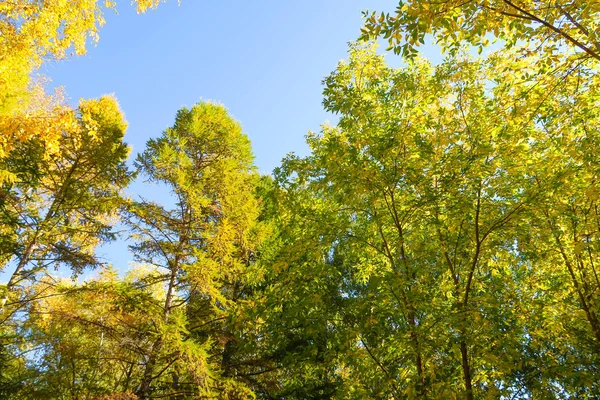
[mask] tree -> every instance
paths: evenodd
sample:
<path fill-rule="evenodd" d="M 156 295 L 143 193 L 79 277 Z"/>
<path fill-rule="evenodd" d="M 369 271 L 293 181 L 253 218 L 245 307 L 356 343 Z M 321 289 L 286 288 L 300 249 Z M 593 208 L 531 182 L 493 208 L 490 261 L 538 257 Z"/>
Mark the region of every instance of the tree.
<path fill-rule="evenodd" d="M 85 53 L 88 40 L 98 41 L 98 29 L 104 24 L 103 9 L 117 7 L 114 1 L 85 0 L 67 1 L 51 1 L 14 0 L 0 2 L 0 55 L 0 129 L 3 133 L 0 139 L 0 158 L 5 158 L 17 143 L 35 138 L 45 145 L 50 153 L 56 150 L 56 142 L 60 136 L 60 129 L 54 129 L 53 124 L 64 125 L 70 121 L 63 118 L 65 113 L 64 106 L 60 104 L 49 113 L 39 112 L 35 99 L 29 94 L 32 88 L 30 76 L 47 59 L 65 59 L 70 50 L 79 55 Z M 143 12 L 158 5 L 161 0 L 136 0 L 138 12 Z M 0 181 L 4 180 L 5 171 L 0 171 Z M 44 89 L 36 82 L 39 91 Z"/>
<path fill-rule="evenodd" d="M 592 105 L 598 100 L 597 74 L 595 70 L 583 69 L 569 79 L 564 81 L 558 90 L 544 102 L 539 111 L 540 115 L 538 123 L 545 133 L 540 139 L 539 153 L 544 157 L 543 171 L 537 175 L 535 182 L 539 187 L 546 187 L 539 197 L 536 208 L 530 210 L 527 218 L 528 228 L 519 235 L 520 250 L 534 267 L 539 270 L 538 287 L 535 295 L 537 310 L 534 315 L 547 315 L 545 325 L 551 340 L 532 340 L 531 349 L 536 352 L 536 358 L 561 357 L 564 365 L 577 365 L 578 373 L 551 371 L 546 364 L 540 364 L 537 372 L 537 381 L 555 380 L 581 398 L 594 398 L 600 390 L 596 384 L 598 373 L 597 365 L 600 352 L 599 318 L 597 296 L 600 286 L 597 267 L 598 259 L 597 237 L 598 233 L 597 196 L 598 190 L 597 147 L 599 143 L 598 130 L 599 122 Z M 551 310 L 539 300 L 545 299 L 554 306 Z"/>
<path fill-rule="evenodd" d="M 93 251 L 97 245 L 116 238 L 111 226 L 116 222 L 116 212 L 121 202 L 121 192 L 133 178 L 125 164 L 129 151 L 128 147 L 123 141 L 126 124 L 116 101 L 110 97 L 104 97 L 97 100 L 82 101 L 73 119 L 77 122 L 76 129 L 63 131 L 58 143 L 60 156 L 48 158 L 43 144 L 36 138 L 20 144 L 11 151 L 10 156 L 2 160 L 2 168 L 11 172 L 17 179 L 2 184 L 0 205 L 2 224 L 0 240 L 2 269 L 15 265 L 7 285 L 2 306 L 8 305 L 11 313 L 18 310 L 21 299 L 13 298 L 14 302 L 7 304 L 9 294 L 19 285 L 45 272 L 48 266 L 66 265 L 76 274 L 81 273 L 84 268 L 93 268 L 100 264 Z"/>
<path fill-rule="evenodd" d="M 212 103 L 198 103 L 190 109 L 183 108 L 177 114 L 174 126 L 166 130 L 161 138 L 149 140 L 145 151 L 137 157 L 136 166 L 152 183 L 166 186 L 175 198 L 175 207 L 171 209 L 145 200 L 133 202 L 128 207 L 128 221 L 137 242 L 132 248 L 138 261 L 161 269 L 166 291 L 160 317 L 154 320 L 156 328 L 152 333 L 153 341 L 147 351 L 143 377 L 135 393 L 142 399 L 150 398 L 155 393 L 171 393 L 204 394 L 224 391 L 235 397 L 251 396 L 247 389 L 228 379 L 228 351 L 229 341 L 225 321 L 228 310 L 239 296 L 239 283 L 252 256 L 253 246 L 253 228 L 257 215 L 257 203 L 253 193 L 257 181 L 249 139 L 242 133 L 240 125 L 231 119 L 223 107 Z M 172 381 L 167 384 L 165 376 L 173 373 Z"/>
<path fill-rule="evenodd" d="M 306 196 L 307 200 L 299 203 L 312 239 L 330 243 L 324 247 L 342 264 L 331 271 L 346 271 L 337 293 L 351 300 L 341 313 L 363 317 L 344 320 L 341 330 L 355 334 L 344 364 L 357 393 L 371 397 L 450 397 L 461 393 L 464 398 L 510 396 L 520 393 L 549 393 L 556 382 L 575 396 L 582 388 L 549 371 L 557 366 L 556 361 L 544 371 L 547 380 L 540 386 L 531 385 L 530 362 L 532 340 L 545 346 L 558 345 L 557 337 L 542 334 L 534 325 L 541 321 L 531 299 L 541 295 L 535 281 L 546 267 L 519 246 L 522 237 L 531 234 L 531 225 L 523 223 L 566 174 L 551 161 L 565 153 L 554 139 L 549 139 L 543 125 L 551 102 L 540 101 L 548 97 L 563 98 L 560 89 L 549 93 L 534 82 L 514 86 L 504 73 L 513 66 L 510 53 L 499 52 L 482 61 L 455 55 L 435 68 L 418 58 L 400 70 L 390 69 L 371 47 L 351 46 L 350 59 L 325 79 L 325 108 L 341 114 L 337 127 L 324 126 L 321 135 L 308 135 L 312 154 L 303 160 L 291 157 L 285 161 L 279 180 L 290 196 Z M 563 313 L 562 292 L 545 295 L 545 307 L 555 313 Z M 574 354 L 586 355 L 586 347 L 570 341 Z M 584 356 L 574 363 L 595 375 Z M 561 122 L 569 109 L 563 104 L 555 113 Z M 569 143 L 567 149 L 581 155 L 579 144 Z M 568 79 L 562 89 L 575 87 L 576 79 Z"/>
<path fill-rule="evenodd" d="M 600 9 L 597 4 L 582 0 L 566 2 L 496 0 L 479 2 L 447 0 L 436 2 L 409 1 L 400 1 L 394 14 L 365 12 L 366 22 L 362 32 L 364 38 L 373 38 L 381 36 L 387 39 L 390 46 L 398 54 L 410 55 L 415 53 L 415 48 L 423 43 L 427 34 L 432 34 L 443 44 L 452 47 L 463 41 L 478 46 L 484 45 L 489 42 L 485 35 L 490 34 L 505 41 L 510 46 L 525 42 L 534 41 L 536 47 L 549 57 L 564 50 L 564 46 L 574 49 L 577 57 L 586 57 L 600 61 L 600 45 L 598 34 L 598 24 Z"/>
<path fill-rule="evenodd" d="M 27 288 L 40 300 L 28 304 L 26 316 L 20 320 L 19 333 L 23 340 L 20 351 L 13 351 L 13 359 L 25 365 L 24 372 L 11 383 L 18 382 L 19 388 L 9 398 L 76 398 L 95 399 L 120 395 L 134 400 L 132 392 L 139 382 L 145 347 L 150 339 L 147 335 L 152 322 L 147 313 L 159 308 L 162 291 L 158 284 L 147 285 L 153 274 L 137 269 L 129 272 L 122 280 L 112 268 L 102 270 L 99 277 L 79 285 L 67 279 L 45 278 Z"/>
<path fill-rule="evenodd" d="M 259 191 L 262 205 L 260 221 L 268 226 L 268 236 L 260 247 L 249 275 L 253 277 L 248 295 L 239 308 L 237 326 L 234 331 L 238 338 L 239 355 L 235 377 L 249 384 L 259 398 L 314 399 L 324 399 L 335 398 L 343 393 L 345 383 L 340 372 L 341 361 L 339 357 L 344 351 L 347 339 L 339 329 L 344 300 L 338 289 L 342 284 L 343 276 L 337 268 L 339 264 L 331 254 L 328 239 L 319 239 L 321 231 L 315 222 L 326 223 L 328 215 L 317 212 L 319 201 L 311 192 L 301 190 L 284 192 L 272 180 L 265 177 Z M 315 208 L 304 209 L 300 204 L 314 204 Z"/>

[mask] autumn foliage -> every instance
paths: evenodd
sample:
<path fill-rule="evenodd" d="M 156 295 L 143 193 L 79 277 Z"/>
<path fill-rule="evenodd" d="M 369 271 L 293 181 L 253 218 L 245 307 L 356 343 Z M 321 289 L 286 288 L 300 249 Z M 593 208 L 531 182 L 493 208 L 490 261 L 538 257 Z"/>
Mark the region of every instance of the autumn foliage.
<path fill-rule="evenodd" d="M 66 105 L 62 91 L 46 93 L 43 80 L 31 78 L 44 61 L 83 53 L 90 39 L 96 41 L 104 12 L 117 6 L 112 1 L 16 1 L 0 2 L 0 265 L 8 277 L 0 288 L 0 397 L 8 399 L 67 399 L 122 400 L 219 398 L 224 399 L 594 399 L 600 397 L 600 99 L 598 26 L 600 7 L 594 2 L 485 1 L 481 3 L 402 1 L 394 13 L 366 12 L 361 41 L 350 42 L 348 54 L 323 81 L 323 107 L 339 118 L 306 136 L 310 151 L 304 158 L 290 153 L 272 175 L 259 176 L 249 139 L 223 105 L 203 101 L 177 111 L 172 125 L 150 140 L 129 166 L 125 116 L 113 96 L 81 101 L 76 109 Z M 107 266 L 97 256 L 98 245 L 126 240 L 135 263 L 131 266 Z M 163 202 L 126 195 L 124 190 L 137 178 L 171 196 Z M 442 45 L 446 59 L 436 65 L 419 55 L 417 47 L 430 39 Z M 390 67 L 373 40 L 382 38 L 403 60 L 401 68 Z M 76 276 L 96 270 L 96 277 L 81 281 L 56 277 L 56 268 Z M 138 12 L 157 6 L 159 1 L 138 1 Z"/>

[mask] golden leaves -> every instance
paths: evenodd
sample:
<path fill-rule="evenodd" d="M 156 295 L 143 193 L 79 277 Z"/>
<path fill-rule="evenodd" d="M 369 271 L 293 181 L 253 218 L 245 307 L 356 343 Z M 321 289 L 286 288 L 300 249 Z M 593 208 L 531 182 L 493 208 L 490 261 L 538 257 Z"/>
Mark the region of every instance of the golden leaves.
<path fill-rule="evenodd" d="M 63 132 L 67 131 L 76 134 L 78 129 L 74 111 L 64 104 L 64 96 L 60 89 L 52 95 L 45 94 L 42 83 L 36 83 L 31 89 L 28 104 L 18 111 L 13 113 L 0 114 L 0 130 L 4 133 L 0 138 L 0 157 L 6 157 L 12 149 L 16 143 L 23 142 L 34 139 L 40 140 L 46 147 L 46 156 L 50 157 L 58 152 L 58 141 Z"/>
<path fill-rule="evenodd" d="M 156 8 L 161 2 L 165 2 L 167 0 L 136 0 L 137 9 L 138 13 L 143 13 L 147 11 L 149 9 Z M 179 3 L 180 0 L 178 0 Z"/>
<path fill-rule="evenodd" d="M 47 59 L 61 60 L 67 57 L 67 53 L 71 50 L 77 55 L 84 54 L 89 40 L 97 43 L 99 29 L 105 22 L 103 14 L 104 9 L 114 9 L 117 2 L 110 0 L 50 0 L 44 1 L 24 0 L 0 1 L 0 74 L 0 130 L 3 134 L 0 140 L 0 158 L 6 156 L 15 143 L 35 138 L 40 139 L 47 147 L 48 155 L 57 152 L 57 141 L 62 130 L 73 131 L 74 115 L 60 102 L 53 107 L 49 107 L 51 96 L 43 95 L 43 86 L 38 82 L 31 83 L 31 74 Z M 138 11 L 143 12 L 158 5 L 160 0 L 139 0 L 137 3 Z M 86 127 L 92 135 L 97 131 L 91 125 Z"/>

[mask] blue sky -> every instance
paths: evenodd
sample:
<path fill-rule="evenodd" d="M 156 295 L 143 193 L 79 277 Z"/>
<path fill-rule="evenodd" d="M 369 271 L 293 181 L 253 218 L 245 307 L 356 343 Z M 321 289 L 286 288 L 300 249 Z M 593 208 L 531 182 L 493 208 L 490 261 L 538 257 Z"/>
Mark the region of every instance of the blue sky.
<path fill-rule="evenodd" d="M 361 12 L 367 5 L 372 9 L 393 11 L 397 4 L 395 0 L 357 1 L 270 1 L 250 2 L 183 0 L 178 7 L 177 1 L 169 0 L 157 9 L 139 16 L 126 0 L 121 2 L 117 16 L 109 10 L 106 15 L 107 24 L 100 30 L 100 42 L 91 47 L 86 55 L 48 64 L 40 71 L 52 79 L 55 86 L 64 86 L 74 105 L 81 98 L 91 98 L 114 92 L 130 124 L 126 139 L 133 148 L 133 154 L 142 150 L 147 139 L 156 136 L 173 123 L 175 112 L 183 106 L 189 106 L 200 100 L 214 100 L 224 104 L 242 125 L 252 141 L 258 167 L 262 173 L 269 173 L 289 151 L 305 152 L 304 136 L 309 129 L 318 130 L 320 124 L 331 117 L 321 110 L 321 80 L 336 67 L 337 61 L 346 57 L 347 42 L 357 38 L 361 25 Z"/>
<path fill-rule="evenodd" d="M 361 11 L 367 9 L 393 11 L 397 5 L 397 0 L 262 1 L 258 2 L 182 0 L 179 6 L 175 0 L 171 0 L 144 14 L 138 15 L 128 1 L 122 1 L 116 14 L 110 10 L 106 14 L 106 25 L 100 29 L 100 43 L 90 47 L 86 55 L 46 64 L 40 72 L 51 78 L 54 86 L 64 86 L 72 104 L 76 105 L 79 98 L 93 98 L 112 93 L 117 97 L 129 123 L 126 141 L 133 147 L 132 158 L 143 149 L 148 138 L 158 137 L 165 128 L 172 125 L 176 111 L 183 106 L 190 106 L 201 99 L 217 101 L 225 105 L 242 125 L 252 142 L 258 168 L 262 174 L 269 174 L 287 153 L 307 154 L 304 137 L 308 130 L 319 131 L 320 123 L 336 119 L 322 110 L 321 80 L 333 70 L 339 60 L 346 58 L 347 43 L 358 37 L 362 23 Z M 123 271 L 131 257 L 122 241 L 100 249 L 100 255 Z M 137 181 L 129 190 L 130 194 L 159 199 L 168 195 Z"/>

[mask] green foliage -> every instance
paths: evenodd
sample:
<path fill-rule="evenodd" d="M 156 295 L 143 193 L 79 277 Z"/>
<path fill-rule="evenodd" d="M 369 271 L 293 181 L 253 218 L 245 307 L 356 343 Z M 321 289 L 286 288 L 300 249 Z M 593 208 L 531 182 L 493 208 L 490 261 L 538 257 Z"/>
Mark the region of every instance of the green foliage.
<path fill-rule="evenodd" d="M 171 374 L 192 383 L 186 390 L 188 394 L 219 393 L 224 396 L 250 396 L 251 391 L 230 378 L 229 362 L 234 344 L 229 333 L 228 312 L 243 295 L 243 279 L 253 253 L 258 236 L 254 227 L 258 211 L 257 201 L 254 195 L 257 179 L 249 140 L 242 132 L 240 125 L 231 118 L 222 106 L 204 102 L 178 112 L 174 126 L 166 130 L 161 138 L 148 142 L 146 151 L 138 156 L 136 166 L 151 182 L 168 187 L 175 198 L 175 206 L 172 210 L 155 203 L 144 201 L 130 203 L 128 207 L 128 221 L 137 243 L 131 247 L 138 261 L 162 270 L 162 281 L 167 284 L 161 318 L 155 321 L 156 328 L 151 334 L 154 340 L 147 355 L 143 378 L 136 392 L 142 400 L 155 393 L 178 392 L 175 388 L 165 388 L 164 378 Z"/>
<path fill-rule="evenodd" d="M 125 165 L 129 148 L 122 142 L 126 124 L 114 98 L 82 101 L 76 112 L 42 95 L 33 115 L 0 120 L 0 129 L 11 133 L 0 141 L 0 264 L 15 271 L 1 290 L 0 337 L 0 397 L 10 399 L 57 398 L 119 400 L 163 398 L 280 399 L 527 398 L 594 399 L 600 395 L 599 165 L 600 137 L 596 4 L 521 2 L 456 3 L 402 2 L 395 15 L 368 14 L 362 38 L 384 37 L 405 62 L 401 68 L 390 68 L 372 43 L 350 43 L 349 57 L 324 79 L 324 108 L 338 116 L 338 122 L 306 137 L 311 151 L 307 157 L 287 156 L 272 177 L 257 175 L 249 139 L 223 106 L 204 101 L 178 112 L 173 126 L 151 141 L 135 161 L 136 173 L 172 197 L 164 204 L 143 199 L 122 199 L 121 192 L 134 176 Z M 66 4 L 20 2 L 0 6 L 0 26 L 12 26 L 11 36 L 0 38 L 0 49 L 13 41 L 32 40 L 24 51 L 60 56 L 70 44 L 83 45 L 79 36 L 52 37 L 64 25 L 58 13 L 45 35 L 20 36 L 17 26 L 34 26 L 42 12 Z M 74 275 L 101 265 L 94 248 L 116 237 L 112 227 L 123 214 L 137 264 L 122 277 L 105 265 L 98 277 L 79 284 L 49 275 L 49 265 L 69 267 Z M 448 50 L 446 59 L 437 66 L 419 57 L 414 48 L 431 33 Z M 0 96 L 0 114 L 19 111 L 7 102 L 37 59 L 19 64 L 10 94 Z M 492 34 L 506 46 L 484 58 L 471 57 L 462 45 L 484 46 Z M 83 35 L 96 34 L 97 1 L 77 2 L 94 12 L 76 28 Z M 0 69 L 20 56 L 13 52 L 0 63 Z M 157 4 L 157 0 L 137 1 L 141 9 Z M 49 118 L 45 134 L 39 117 Z"/>
<path fill-rule="evenodd" d="M 565 45 L 573 50 L 577 58 L 588 57 L 600 60 L 600 53 L 598 49 L 598 24 L 600 9 L 597 3 L 580 0 L 568 2 L 490 0 L 481 3 L 450 0 L 434 2 L 426 2 L 415 0 L 402 0 L 398 5 L 394 13 L 365 12 L 365 25 L 362 30 L 362 39 L 381 37 L 387 39 L 389 46 L 395 53 L 411 57 L 416 54 L 416 47 L 424 43 L 426 35 L 433 34 L 437 41 L 446 48 L 455 49 L 462 43 L 468 43 L 481 48 L 490 43 L 490 38 L 503 40 L 509 47 L 517 45 L 531 45 L 532 51 L 541 51 L 547 60 L 540 60 L 542 64 L 551 63 L 561 56 Z"/>
<path fill-rule="evenodd" d="M 108 96 L 98 100 L 81 101 L 76 117 L 78 127 L 75 133 L 64 131 L 59 142 L 60 156 L 48 157 L 42 145 L 35 139 L 18 145 L 13 150 L 10 157 L 2 160 L 2 168 L 14 173 L 15 179 L 2 185 L 0 244 L 2 268 L 14 268 L 7 285 L 8 292 L 12 292 L 16 287 L 37 275 L 44 274 L 48 266 L 68 266 L 76 276 L 86 268 L 96 267 L 100 263 L 94 253 L 95 246 L 115 239 L 112 227 L 116 220 L 116 213 L 121 202 L 121 190 L 128 185 L 133 176 L 124 164 L 130 150 L 123 142 L 126 124 L 115 100 Z M 3 296 L 3 312 L 14 312 L 15 308 L 4 309 L 8 296 Z M 20 299 L 11 299 L 17 310 Z"/>
<path fill-rule="evenodd" d="M 581 311 L 590 310 L 586 326 L 567 328 L 569 355 L 556 351 L 534 370 L 514 361 L 530 360 L 531 352 L 547 351 L 567 338 L 541 333 L 539 311 L 530 301 L 541 295 L 534 288 L 546 268 L 547 254 L 537 256 L 541 246 L 524 253 L 525 235 L 531 243 L 535 217 L 546 202 L 545 196 L 565 188 L 556 185 L 572 173 L 581 176 L 581 163 L 570 161 L 591 154 L 577 142 L 585 137 L 587 148 L 596 141 L 591 132 L 573 121 L 563 104 L 550 117 L 548 109 L 573 96 L 579 78 L 566 79 L 551 101 L 542 80 L 516 87 L 506 84 L 504 76 L 516 65 L 506 62 L 507 54 L 501 51 L 484 61 L 455 56 L 435 67 L 418 58 L 400 70 L 389 69 L 371 46 L 353 46 L 348 63 L 343 61 L 325 81 L 325 108 L 341 115 L 336 127 L 324 126 L 321 134 L 307 136 L 313 154 L 304 159 L 288 157 L 279 174 L 280 183 L 292 199 L 290 207 L 305 218 L 301 235 L 319 239 L 322 255 L 333 256 L 339 264 L 329 269 L 328 280 L 333 284 L 339 274 L 346 277 L 334 292 L 348 299 L 341 315 L 351 315 L 335 328 L 339 337 L 350 338 L 344 372 L 350 379 L 346 387 L 359 397 L 441 397 L 492 398 L 527 393 L 532 396 L 558 394 L 557 386 L 575 396 L 591 395 L 596 389 L 582 390 L 580 377 L 597 375 L 588 352 L 595 352 L 596 344 L 584 345 L 574 338 L 586 331 L 588 343 L 597 343 L 591 293 L 579 297 L 590 299 L 573 305 Z M 564 324 L 569 305 L 554 297 L 545 304 L 558 323 Z M 570 130 L 573 139 L 559 144 L 547 131 L 554 124 L 561 126 L 561 138 Z M 581 292 L 562 275 L 560 290 L 576 294 Z M 565 358 L 579 371 L 576 379 L 561 368 Z M 591 268 L 582 265 L 577 279 L 594 275 Z M 590 171 L 584 186 L 593 184 L 596 171 Z M 315 268 L 301 268 L 301 276 L 310 277 Z M 588 280 L 585 286 L 595 291 L 598 284 Z M 532 378 L 533 370 L 542 375 L 541 381 Z M 575 91 L 586 98 L 591 91 Z M 317 291 L 316 297 L 332 295 Z M 546 276 L 544 286 L 553 282 Z"/>

